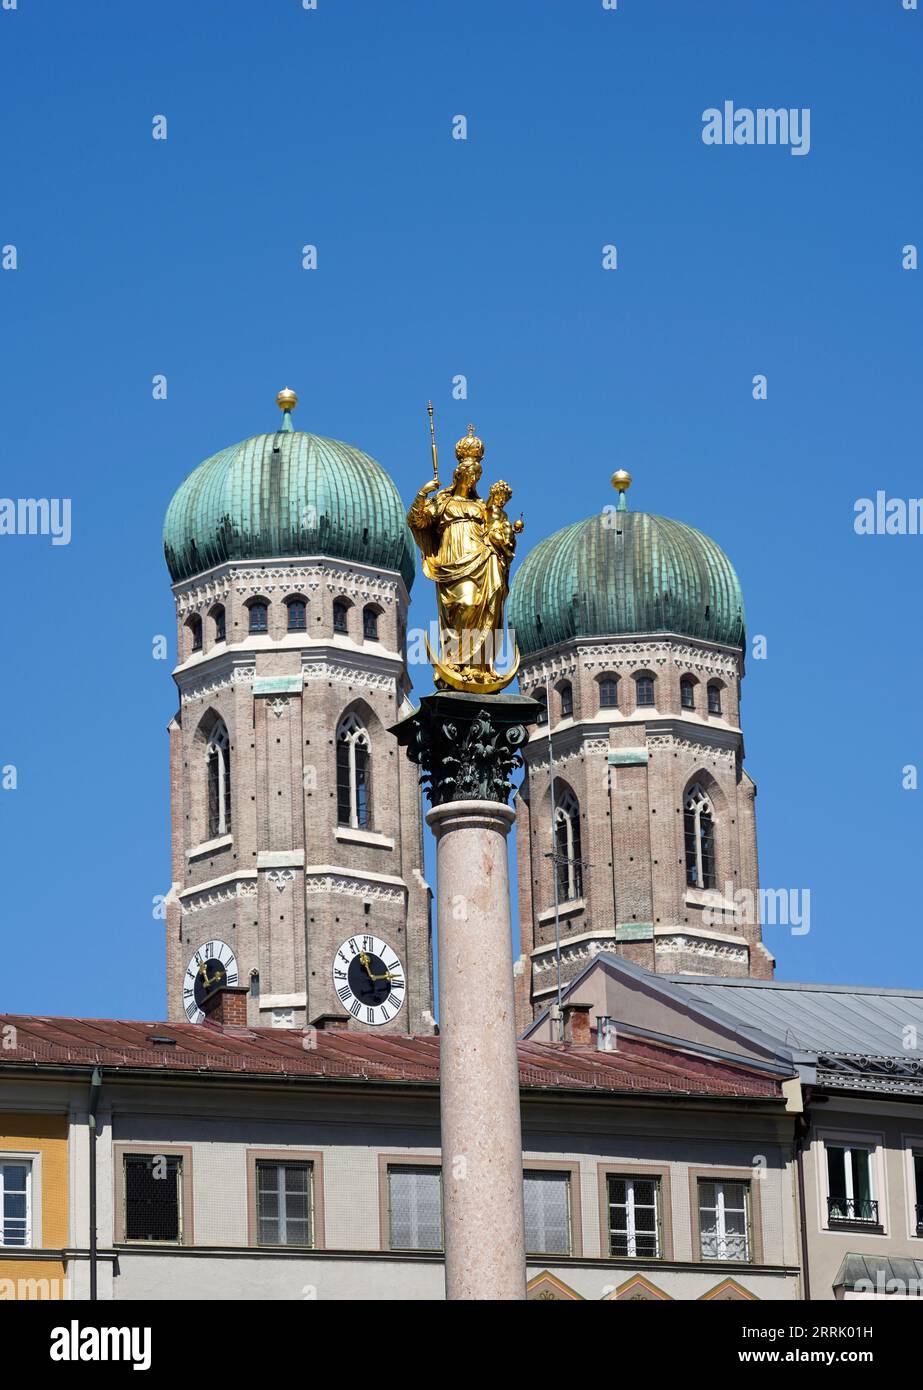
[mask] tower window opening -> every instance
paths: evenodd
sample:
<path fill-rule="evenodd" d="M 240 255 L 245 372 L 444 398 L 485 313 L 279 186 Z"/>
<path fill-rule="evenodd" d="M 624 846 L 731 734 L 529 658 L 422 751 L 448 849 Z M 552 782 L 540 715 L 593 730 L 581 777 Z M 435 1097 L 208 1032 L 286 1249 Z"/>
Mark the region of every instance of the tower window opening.
<path fill-rule="evenodd" d="M 681 702 L 681 708 L 689 710 L 695 710 L 695 682 L 689 677 L 683 677 L 680 682 Z"/>
<path fill-rule="evenodd" d="M 533 692 L 533 697 L 539 702 L 539 709 L 536 721 L 537 726 L 542 726 L 547 725 L 548 721 L 547 698 L 547 694 L 544 688 Z"/>
<path fill-rule="evenodd" d="M 614 677 L 605 677 L 599 683 L 599 698 L 600 708 L 618 708 L 618 679 Z"/>
<path fill-rule="evenodd" d="M 225 608 L 219 604 L 213 611 L 212 615 L 214 626 L 214 637 L 216 642 L 224 642 L 226 639 L 226 617 Z"/>
<path fill-rule="evenodd" d="M 257 601 L 250 604 L 249 609 L 249 633 L 266 633 L 268 629 L 268 604 L 263 601 Z"/>
<path fill-rule="evenodd" d="M 363 635 L 365 640 L 374 641 L 378 641 L 378 613 L 373 607 L 369 606 L 363 610 Z"/>
<path fill-rule="evenodd" d="M 715 863 L 715 840 L 714 817 L 711 802 L 699 784 L 694 784 L 687 793 L 684 805 L 684 825 L 686 880 L 688 886 L 703 889 L 712 889 L 716 886 Z"/>
<path fill-rule="evenodd" d="M 579 804 L 573 793 L 568 790 L 559 797 L 554 813 L 554 870 L 556 875 L 558 898 L 564 901 L 571 901 L 582 897 L 582 867 Z"/>
<path fill-rule="evenodd" d="M 346 635 L 348 632 L 348 617 L 349 605 L 345 600 L 337 599 L 333 605 L 333 629 L 335 633 Z"/>
<path fill-rule="evenodd" d="M 713 683 L 708 685 L 708 713 L 718 715 L 722 714 L 721 687 Z"/>
<path fill-rule="evenodd" d="M 368 733 L 355 713 L 349 713 L 341 722 L 337 730 L 336 749 L 337 823 L 355 828 L 369 828 L 371 821 L 370 783 L 370 743 Z"/>
<path fill-rule="evenodd" d="M 307 605 L 303 599 L 293 598 L 286 601 L 288 618 L 287 627 L 289 631 L 306 631 Z"/>
<path fill-rule="evenodd" d="M 208 825 L 208 838 L 213 839 L 231 833 L 231 787 L 230 748 L 227 727 L 220 720 L 212 730 L 207 743 Z"/>
<path fill-rule="evenodd" d="M 636 694 L 636 706 L 641 707 L 653 707 L 655 703 L 654 694 L 654 677 L 644 675 L 635 678 Z"/>
<path fill-rule="evenodd" d="M 563 682 L 559 688 L 560 706 L 562 719 L 573 715 L 573 692 L 572 685 L 568 682 Z"/>

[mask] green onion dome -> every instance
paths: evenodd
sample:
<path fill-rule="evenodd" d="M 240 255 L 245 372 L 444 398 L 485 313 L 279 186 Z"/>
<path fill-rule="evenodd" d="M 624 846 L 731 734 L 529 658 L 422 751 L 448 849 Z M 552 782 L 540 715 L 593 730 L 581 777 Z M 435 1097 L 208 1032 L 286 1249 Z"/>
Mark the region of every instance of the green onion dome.
<path fill-rule="evenodd" d="M 414 545 L 405 520 L 405 508 L 391 478 L 373 457 L 347 443 L 294 430 L 290 413 L 298 398 L 286 389 L 276 398 L 284 413 L 280 430 L 251 437 L 206 459 L 183 481 L 168 507 L 164 527 L 164 553 L 173 581 L 184 580 L 224 561 L 323 556 L 400 572 L 409 590 L 415 574 Z"/>
<path fill-rule="evenodd" d="M 742 648 L 745 637 L 744 605 L 739 580 L 730 560 L 713 540 L 688 525 L 652 514 L 613 509 L 567 526 L 542 541 L 524 557 L 512 584 L 507 617 L 523 656 L 574 638 L 669 633 Z"/>

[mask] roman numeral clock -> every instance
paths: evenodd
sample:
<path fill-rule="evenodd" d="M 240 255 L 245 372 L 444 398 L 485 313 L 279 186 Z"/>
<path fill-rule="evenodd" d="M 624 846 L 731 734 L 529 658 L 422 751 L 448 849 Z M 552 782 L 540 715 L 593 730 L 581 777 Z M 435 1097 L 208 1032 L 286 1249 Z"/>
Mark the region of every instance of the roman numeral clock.
<path fill-rule="evenodd" d="M 403 1006 L 406 988 L 406 976 L 401 960 L 389 944 L 375 936 L 362 934 L 349 938 L 336 951 L 333 963 L 333 982 L 339 1000 L 352 1017 L 365 1025 L 378 1026 L 391 1022 Z"/>
<path fill-rule="evenodd" d="M 227 986 L 236 986 L 239 982 L 239 966 L 233 951 L 227 943 L 216 939 L 205 943 L 195 951 L 188 963 L 183 982 L 183 1007 L 188 1021 L 199 1024 L 205 1016 L 205 1004 L 217 989 Z"/>

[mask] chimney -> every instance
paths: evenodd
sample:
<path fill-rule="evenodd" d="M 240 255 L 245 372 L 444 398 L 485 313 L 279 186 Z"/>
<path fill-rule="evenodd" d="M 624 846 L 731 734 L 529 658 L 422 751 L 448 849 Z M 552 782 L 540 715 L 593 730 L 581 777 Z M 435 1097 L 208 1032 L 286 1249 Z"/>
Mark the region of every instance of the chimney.
<path fill-rule="evenodd" d="M 326 1013 L 318 1016 L 312 1021 L 311 1026 L 318 1030 L 333 1031 L 342 1031 L 348 1028 L 350 1018 L 349 1014 L 331 1013 Z"/>
<path fill-rule="evenodd" d="M 241 1027 L 247 1027 L 247 998 L 250 990 L 245 986 L 230 986 L 224 985 L 216 990 L 214 994 L 204 1001 L 203 1009 L 210 1022 Z"/>
<path fill-rule="evenodd" d="M 591 1004 L 568 1003 L 563 1006 L 563 1039 L 566 1044 L 577 1046 L 589 1046 L 591 1042 L 590 1015 Z"/>

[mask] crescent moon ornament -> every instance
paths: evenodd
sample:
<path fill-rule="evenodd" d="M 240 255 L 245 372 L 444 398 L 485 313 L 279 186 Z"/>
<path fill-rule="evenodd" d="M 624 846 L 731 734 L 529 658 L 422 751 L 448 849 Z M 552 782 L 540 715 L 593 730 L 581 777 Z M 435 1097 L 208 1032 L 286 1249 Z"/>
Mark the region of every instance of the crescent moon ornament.
<path fill-rule="evenodd" d="M 429 659 L 438 678 L 450 687 L 463 693 L 482 694 L 496 693 L 508 686 L 517 675 L 521 659 L 521 654 L 517 645 L 512 666 L 508 672 L 501 675 L 497 674 L 492 665 L 485 668 L 493 679 L 464 678 L 456 667 L 439 660 L 432 650 L 428 637 L 424 639 Z"/>

